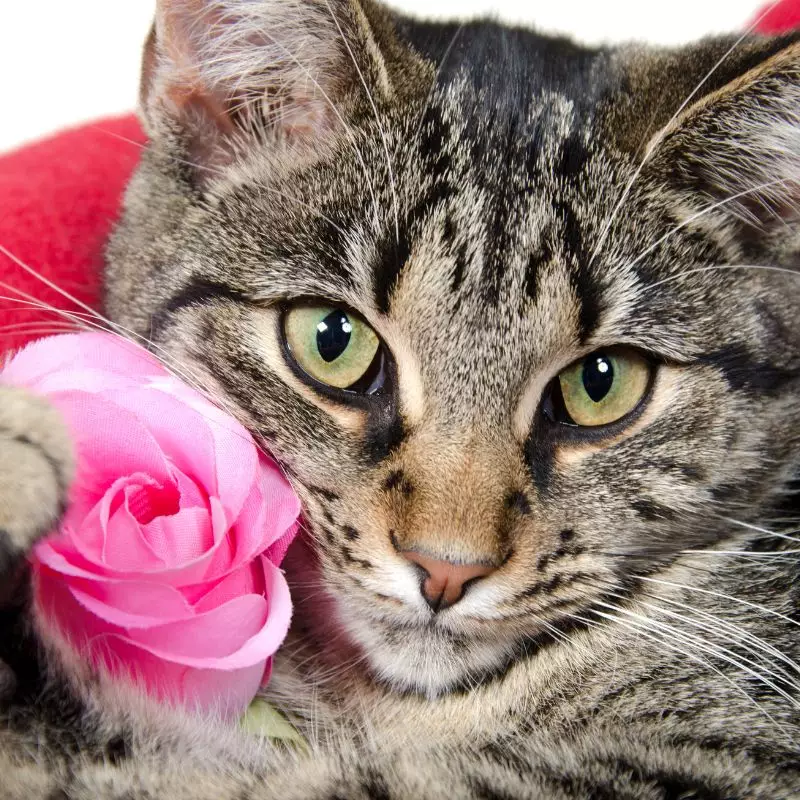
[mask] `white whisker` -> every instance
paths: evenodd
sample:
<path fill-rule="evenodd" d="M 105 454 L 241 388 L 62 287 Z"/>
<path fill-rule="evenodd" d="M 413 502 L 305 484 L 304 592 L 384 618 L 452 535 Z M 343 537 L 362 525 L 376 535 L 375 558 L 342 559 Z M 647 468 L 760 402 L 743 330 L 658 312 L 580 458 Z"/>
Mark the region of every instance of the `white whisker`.
<path fill-rule="evenodd" d="M 625 185 L 619 199 L 607 219 L 602 229 L 596 245 L 591 255 L 589 265 L 593 263 L 606 241 L 612 226 L 627 200 L 630 193 L 652 154 L 657 148 L 673 124 L 697 95 L 702 88 L 739 46 L 757 27 L 767 13 L 769 9 L 765 9 L 748 27 L 741 35 L 711 68 L 690 93 L 655 137 L 651 140 L 649 149 L 645 153 L 638 166 Z"/>
<path fill-rule="evenodd" d="M 377 107 L 349 42 L 342 29 L 338 19 L 329 1 L 325 0 L 326 5 L 351 59 L 355 69 L 365 90 L 367 98 L 372 109 L 385 152 L 388 174 L 393 201 L 393 206 L 396 241 L 399 242 L 399 217 L 397 193 L 393 167 L 385 131 L 381 122 Z"/>
<path fill-rule="evenodd" d="M 784 729 L 766 709 L 761 706 L 756 699 L 750 696 L 735 680 L 704 658 L 693 651 L 679 647 L 676 643 L 655 635 L 647 628 L 630 620 L 621 619 L 618 616 L 597 611 L 599 616 L 639 635 L 670 651 L 678 653 L 716 674 L 730 685 L 750 703 L 773 724 L 780 729 Z M 578 614 L 566 613 L 565 616 L 576 620 L 590 627 L 599 628 L 599 623 Z"/>
<path fill-rule="evenodd" d="M 763 528 L 756 525 L 728 517 L 720 517 L 730 523 L 747 529 L 756 532 L 766 535 L 800 544 L 800 538 Z"/>
<path fill-rule="evenodd" d="M 720 592 L 712 590 L 666 580 L 643 576 L 639 576 L 639 580 L 663 585 L 701 594 L 712 596 L 732 602 L 752 609 L 760 613 L 776 617 L 792 625 L 800 627 L 800 622 L 795 621 L 786 615 L 762 605 Z"/>
<path fill-rule="evenodd" d="M 689 275 L 708 272 L 740 269 L 747 270 L 761 270 L 769 272 L 783 273 L 795 277 L 800 277 L 800 272 L 792 269 L 768 265 L 754 264 L 721 264 L 717 265 L 712 265 L 685 270 L 656 282 L 645 286 L 642 291 L 650 291 L 666 284 L 682 278 Z"/>
<path fill-rule="evenodd" d="M 726 197 L 708 206 L 693 214 L 660 237 L 630 262 L 626 264 L 626 269 L 631 269 L 640 263 L 645 257 L 651 253 L 659 246 L 683 229 L 712 212 L 745 197 L 775 186 L 783 186 L 794 183 L 798 183 L 798 179 L 784 178 L 763 183 Z"/>

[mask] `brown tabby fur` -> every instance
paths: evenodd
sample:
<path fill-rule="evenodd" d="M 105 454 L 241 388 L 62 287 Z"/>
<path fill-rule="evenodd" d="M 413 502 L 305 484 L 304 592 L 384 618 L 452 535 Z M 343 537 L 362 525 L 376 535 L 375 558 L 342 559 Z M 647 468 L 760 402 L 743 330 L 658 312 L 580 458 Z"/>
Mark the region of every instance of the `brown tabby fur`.
<path fill-rule="evenodd" d="M 307 531 L 285 565 L 296 602 L 295 622 L 267 692 L 309 743 L 294 749 L 162 709 L 78 667 L 46 640 L 38 651 L 22 598 L 14 594 L 2 615 L 3 711 L 0 756 L 5 797 L 90 799 L 215 798 L 786 798 L 800 795 L 797 540 L 791 536 L 800 439 L 797 182 L 800 177 L 800 46 L 794 37 L 710 40 L 673 51 L 630 46 L 596 50 L 487 21 L 452 25 L 413 22 L 368 0 L 162 0 L 145 58 L 141 115 L 151 138 L 108 251 L 107 311 L 118 332 L 143 340 L 173 369 L 242 419 L 281 463 L 303 501 Z M 391 352 L 388 393 L 347 403 L 311 387 L 288 365 L 279 340 L 279 309 L 297 298 L 318 298 L 353 309 L 369 322 Z M 6 532 L 7 586 L 12 586 L 13 560 L 58 512 L 53 469 L 68 474 L 68 448 L 54 421 L 24 410 L 30 399 L 5 390 L 20 413 L 0 413 L 0 523 Z M 638 347 L 659 366 L 641 409 L 600 436 L 547 423 L 540 406 L 558 371 L 603 346 Z M 434 614 L 421 597 L 418 574 L 397 550 L 496 567 L 451 607 Z M 40 484 L 46 515 L 6 511 L 20 493 Z"/>

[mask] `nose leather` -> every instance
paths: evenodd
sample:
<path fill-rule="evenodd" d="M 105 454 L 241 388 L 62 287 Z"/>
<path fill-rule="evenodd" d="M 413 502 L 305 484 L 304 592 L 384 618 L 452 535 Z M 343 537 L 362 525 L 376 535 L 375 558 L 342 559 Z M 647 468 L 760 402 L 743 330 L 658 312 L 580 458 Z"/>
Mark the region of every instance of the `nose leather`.
<path fill-rule="evenodd" d="M 414 551 L 406 551 L 401 553 L 406 559 L 420 567 L 425 573 L 421 589 L 424 598 L 434 612 L 450 607 L 461 599 L 467 583 L 485 577 L 493 572 L 495 568 L 481 564 L 459 564 L 433 558 Z"/>

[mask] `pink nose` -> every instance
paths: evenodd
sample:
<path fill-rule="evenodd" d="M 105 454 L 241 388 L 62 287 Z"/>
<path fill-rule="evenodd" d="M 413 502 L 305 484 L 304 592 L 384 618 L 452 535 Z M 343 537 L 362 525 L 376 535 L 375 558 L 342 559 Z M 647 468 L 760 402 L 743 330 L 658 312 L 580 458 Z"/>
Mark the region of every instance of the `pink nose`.
<path fill-rule="evenodd" d="M 466 585 L 470 582 L 489 575 L 494 571 L 494 567 L 478 564 L 456 564 L 446 561 L 438 560 L 413 551 L 406 551 L 401 554 L 408 560 L 422 568 L 425 573 L 425 577 L 422 584 L 422 593 L 426 601 L 434 612 L 441 610 L 453 605 L 461 599 Z"/>

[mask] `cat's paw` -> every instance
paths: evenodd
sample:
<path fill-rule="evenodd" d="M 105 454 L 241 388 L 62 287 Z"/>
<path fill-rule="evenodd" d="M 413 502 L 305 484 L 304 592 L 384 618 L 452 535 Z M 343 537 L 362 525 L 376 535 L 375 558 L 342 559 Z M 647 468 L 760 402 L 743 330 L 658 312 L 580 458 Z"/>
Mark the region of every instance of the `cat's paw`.
<path fill-rule="evenodd" d="M 0 385 L 0 589 L 36 540 L 51 531 L 62 513 L 73 469 L 73 452 L 67 428 L 56 410 L 44 399 L 17 387 Z"/>

